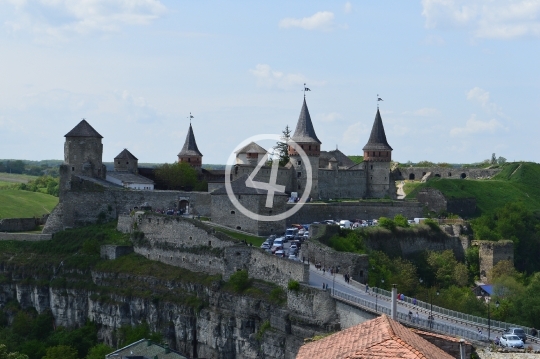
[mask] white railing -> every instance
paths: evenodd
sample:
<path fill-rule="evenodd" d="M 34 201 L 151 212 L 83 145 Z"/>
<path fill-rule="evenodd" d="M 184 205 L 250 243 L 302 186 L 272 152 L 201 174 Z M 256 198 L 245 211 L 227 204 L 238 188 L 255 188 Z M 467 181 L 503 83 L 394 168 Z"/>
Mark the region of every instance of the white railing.
<path fill-rule="evenodd" d="M 397 320 L 400 322 L 412 325 L 421 328 L 448 334 L 454 336 L 476 341 L 483 341 L 487 340 L 487 337 L 481 334 L 466 328 L 462 328 L 439 322 L 435 320 L 431 320 L 419 318 L 398 312 L 397 315 Z M 338 290 L 334 290 L 332 296 L 341 300 L 376 313 L 383 313 L 389 315 L 391 314 L 390 309 L 350 294 L 345 293 Z"/>
<path fill-rule="evenodd" d="M 530 341 L 533 337 L 535 341 L 539 338 L 532 336 L 532 332 L 533 328 L 529 328 L 514 324 L 491 319 L 488 326 L 488 320 L 489 319 L 455 311 L 434 305 L 432 307 L 433 315 L 438 315 L 447 319 L 461 322 L 461 323 L 484 328 L 488 328 L 489 325 L 493 331 L 503 331 L 511 327 L 518 327 L 523 329 Z M 415 298 L 405 297 L 404 300 L 398 300 L 398 303 L 406 303 L 409 307 L 425 309 L 423 311 L 431 311 L 431 304 L 417 299 L 415 304 Z M 370 288 L 369 290 L 383 297 L 388 302 L 391 298 L 391 292 L 380 288 Z"/>

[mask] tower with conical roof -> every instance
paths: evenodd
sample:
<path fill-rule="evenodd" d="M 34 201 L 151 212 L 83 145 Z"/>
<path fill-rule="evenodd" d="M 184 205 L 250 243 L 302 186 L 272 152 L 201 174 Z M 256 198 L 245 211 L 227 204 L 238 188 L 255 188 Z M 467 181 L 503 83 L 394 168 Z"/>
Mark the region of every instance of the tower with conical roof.
<path fill-rule="evenodd" d="M 102 142 L 102 136 L 84 119 L 65 135 L 64 156 L 64 165 L 66 165 L 68 172 L 73 175 L 81 175 L 96 178 L 100 178 L 104 179 L 106 176 L 106 169 L 102 162 L 103 147 Z"/>
<path fill-rule="evenodd" d="M 310 197 L 317 199 L 319 198 L 318 191 L 319 159 L 321 142 L 316 135 L 307 106 L 305 96 L 300 114 L 295 131 L 291 139 L 299 145 L 303 149 L 307 156 L 312 170 L 312 185 L 310 193 Z M 290 162 L 295 171 L 292 183 L 293 183 L 292 192 L 298 192 L 300 197 L 304 192 L 308 178 L 307 179 L 306 165 L 307 165 L 293 146 L 288 145 L 288 153 L 290 158 Z"/>
<path fill-rule="evenodd" d="M 392 148 L 387 141 L 383 124 L 379 109 L 377 111 L 370 136 L 367 144 L 363 147 L 364 155 L 364 161 L 366 165 L 366 174 L 367 178 L 366 185 L 366 197 L 375 198 L 382 198 L 390 195 L 390 167 Z"/>
<path fill-rule="evenodd" d="M 180 152 L 178 154 L 178 162 L 184 162 L 197 169 L 200 169 L 202 164 L 202 159 L 203 155 L 199 150 L 197 146 L 191 123 L 190 124 L 184 145 Z"/>

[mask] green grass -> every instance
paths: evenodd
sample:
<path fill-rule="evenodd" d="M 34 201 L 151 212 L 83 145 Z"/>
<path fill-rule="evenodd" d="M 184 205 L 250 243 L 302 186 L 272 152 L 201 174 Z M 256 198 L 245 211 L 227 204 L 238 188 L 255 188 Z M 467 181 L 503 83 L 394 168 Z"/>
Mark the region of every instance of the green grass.
<path fill-rule="evenodd" d="M 421 185 L 422 185 L 422 183 L 418 181 L 410 181 L 406 180 L 404 185 L 403 188 L 404 191 L 406 196 L 407 196 L 412 192 L 418 187 Z"/>
<path fill-rule="evenodd" d="M 58 202 L 58 198 L 53 196 L 41 193 L 11 189 L 2 189 L 0 192 L 0 218 L 21 218 L 38 217 L 51 212 Z"/>
<path fill-rule="evenodd" d="M 233 238 L 240 240 L 244 240 L 248 243 L 250 243 L 255 246 L 260 246 L 265 240 L 266 239 L 257 236 L 245 234 L 227 230 L 222 228 L 216 227 L 214 227 L 216 231 L 222 232 L 223 233 Z"/>
<path fill-rule="evenodd" d="M 469 198 L 474 197 L 477 201 L 478 215 L 485 213 L 490 213 L 510 202 L 522 202 L 525 207 L 533 211 L 540 211 L 540 186 L 538 186 L 538 180 L 540 177 L 540 164 L 527 162 L 520 162 L 518 163 L 509 163 L 505 165 L 500 173 L 495 176 L 490 180 L 464 180 L 436 178 L 430 179 L 427 183 L 423 183 L 414 188 L 407 197 L 410 198 L 415 198 L 419 190 L 426 187 L 430 187 L 438 189 L 448 198 Z"/>

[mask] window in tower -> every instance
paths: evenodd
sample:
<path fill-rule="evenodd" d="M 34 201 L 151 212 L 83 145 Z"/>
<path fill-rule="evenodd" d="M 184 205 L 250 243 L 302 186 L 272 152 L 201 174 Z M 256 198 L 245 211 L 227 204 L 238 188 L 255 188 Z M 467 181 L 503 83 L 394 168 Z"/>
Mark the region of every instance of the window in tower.
<path fill-rule="evenodd" d="M 301 161 L 299 159 L 297 162 L 298 167 L 299 166 L 301 165 Z"/>
<path fill-rule="evenodd" d="M 192 159 L 190 158 L 188 158 L 188 162 L 191 162 L 190 160 Z"/>
<path fill-rule="evenodd" d="M 373 165 L 369 166 L 372 168 L 370 169 L 373 169 Z"/>
<path fill-rule="evenodd" d="M 297 172 L 297 178 L 300 178 L 302 174 L 301 172 Z"/>

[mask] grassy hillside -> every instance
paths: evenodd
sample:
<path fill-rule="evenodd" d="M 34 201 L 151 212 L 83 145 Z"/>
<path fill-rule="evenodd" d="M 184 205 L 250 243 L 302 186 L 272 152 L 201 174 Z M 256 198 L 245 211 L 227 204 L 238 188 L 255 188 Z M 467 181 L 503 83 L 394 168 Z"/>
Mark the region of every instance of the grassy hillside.
<path fill-rule="evenodd" d="M 0 172 L 0 187 L 8 186 L 13 184 L 22 183 L 27 183 L 31 180 L 38 178 L 37 176 L 33 176 L 22 174 L 16 174 L 4 173 Z"/>
<path fill-rule="evenodd" d="M 502 207 L 509 202 L 522 202 L 529 209 L 535 211 L 540 210 L 540 186 L 538 186 L 540 175 L 540 164 L 527 162 L 520 162 L 518 163 L 509 163 L 504 166 L 501 172 L 490 180 L 465 180 L 434 178 L 425 183 L 421 184 L 416 187 L 408 194 L 407 198 L 415 198 L 419 190 L 426 187 L 432 187 L 438 189 L 449 198 L 462 198 L 473 197 L 477 199 L 478 214 L 490 213 L 497 209 Z"/>
<path fill-rule="evenodd" d="M 11 189 L 0 190 L 0 218 L 38 217 L 51 211 L 55 207 L 58 202 L 58 198 L 53 196 L 41 193 Z"/>

